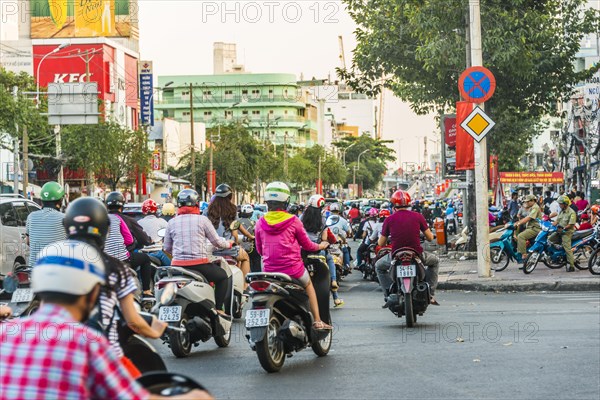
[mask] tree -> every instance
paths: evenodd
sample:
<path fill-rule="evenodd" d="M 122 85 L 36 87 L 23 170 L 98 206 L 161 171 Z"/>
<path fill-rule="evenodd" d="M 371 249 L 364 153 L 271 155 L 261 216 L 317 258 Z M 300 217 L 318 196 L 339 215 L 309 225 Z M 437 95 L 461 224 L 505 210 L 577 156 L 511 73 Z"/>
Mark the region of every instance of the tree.
<path fill-rule="evenodd" d="M 95 125 L 73 125 L 64 129 L 62 146 L 64 154 L 67 155 L 67 166 L 76 169 L 82 169 L 94 173 L 97 180 L 110 186 L 112 190 L 116 190 L 120 180 L 125 179 L 129 182 L 135 180 L 136 174 L 147 173 L 151 155 L 146 146 L 146 133 L 140 129 L 133 131 L 120 125 L 116 122 L 108 121 Z"/>
<path fill-rule="evenodd" d="M 553 103 L 568 97 L 574 84 L 592 76 L 600 65 L 579 71 L 575 69 L 573 61 L 585 34 L 596 33 L 600 30 L 600 12 L 592 9 L 583 10 L 586 0 L 481 0 L 483 55 L 484 63 L 495 75 L 497 83 L 496 94 L 486 105 L 486 110 L 498 124 L 490 136 L 490 150 L 498 155 L 501 169 L 515 168 L 518 160 L 525 152 L 533 136 L 538 132 L 537 125 L 543 116 L 553 112 Z M 338 70 L 341 78 L 346 80 L 353 88 L 375 96 L 383 86 L 393 91 L 396 96 L 410 103 L 415 112 L 422 114 L 436 110 L 441 113 L 453 110 L 457 96 L 457 79 L 465 67 L 465 26 L 468 19 L 468 1 L 378 0 L 344 0 L 352 17 L 358 25 L 356 32 L 358 44 L 354 52 L 352 70 Z"/>

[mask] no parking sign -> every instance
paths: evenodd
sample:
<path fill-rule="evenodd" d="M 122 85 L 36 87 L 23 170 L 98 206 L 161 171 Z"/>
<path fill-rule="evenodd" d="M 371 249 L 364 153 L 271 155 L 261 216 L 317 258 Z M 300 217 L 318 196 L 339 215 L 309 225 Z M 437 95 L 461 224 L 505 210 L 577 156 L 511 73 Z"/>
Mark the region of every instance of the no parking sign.
<path fill-rule="evenodd" d="M 482 103 L 490 99 L 494 93 L 496 86 L 496 81 L 494 75 L 486 68 L 479 66 L 467 68 L 462 74 L 459 79 L 459 91 L 464 100 L 473 103 Z"/>

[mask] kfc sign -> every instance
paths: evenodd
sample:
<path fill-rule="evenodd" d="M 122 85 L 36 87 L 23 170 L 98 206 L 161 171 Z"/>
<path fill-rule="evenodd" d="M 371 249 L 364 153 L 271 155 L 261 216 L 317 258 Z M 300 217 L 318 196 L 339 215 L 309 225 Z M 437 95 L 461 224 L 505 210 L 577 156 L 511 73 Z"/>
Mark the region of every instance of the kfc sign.
<path fill-rule="evenodd" d="M 58 73 L 54 74 L 54 78 L 53 83 L 82 83 L 90 81 L 90 80 L 94 73 L 89 74 L 90 79 L 87 80 L 88 74 L 82 73 L 84 74 L 78 73 Z"/>

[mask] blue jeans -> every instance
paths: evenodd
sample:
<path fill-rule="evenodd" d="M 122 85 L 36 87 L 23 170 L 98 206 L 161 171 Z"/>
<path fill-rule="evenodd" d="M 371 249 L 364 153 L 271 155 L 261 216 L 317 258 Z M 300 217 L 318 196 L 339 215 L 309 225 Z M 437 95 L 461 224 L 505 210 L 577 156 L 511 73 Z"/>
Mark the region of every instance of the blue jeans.
<path fill-rule="evenodd" d="M 342 248 L 343 256 L 343 262 L 345 266 L 349 266 L 350 264 L 350 248 L 348 247 L 344 247 Z"/>
<path fill-rule="evenodd" d="M 149 253 L 149 255 L 155 257 L 161 261 L 161 265 L 164 266 L 170 266 L 171 264 L 171 259 L 162 251 L 157 251 L 159 252 Z"/>
<path fill-rule="evenodd" d="M 325 256 L 327 265 L 330 271 L 331 280 L 333 281 L 336 280 L 336 268 L 334 263 L 333 258 L 329 253 L 324 250 L 320 251 L 320 255 Z"/>

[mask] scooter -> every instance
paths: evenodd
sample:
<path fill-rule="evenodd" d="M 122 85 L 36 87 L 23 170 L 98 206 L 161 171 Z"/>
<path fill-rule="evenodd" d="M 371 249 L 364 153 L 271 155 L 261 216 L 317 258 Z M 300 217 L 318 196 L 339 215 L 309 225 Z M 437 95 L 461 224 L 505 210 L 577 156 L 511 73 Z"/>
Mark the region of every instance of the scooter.
<path fill-rule="evenodd" d="M 244 278 L 242 270 L 237 265 L 236 259 L 231 256 L 225 255 L 219 255 L 220 251 L 215 251 L 211 260 L 211 262 L 220 264 L 223 269 L 230 270 L 233 282 L 233 311 L 231 315 L 236 319 L 242 318 L 243 308 L 247 301 L 248 296 L 244 294 Z"/>
<path fill-rule="evenodd" d="M 374 244 L 370 244 L 367 251 L 365 252 L 362 270 L 363 278 L 365 280 L 377 281 L 378 280 L 375 267 L 375 263 L 377 259 L 376 249 L 378 245 Z"/>
<path fill-rule="evenodd" d="M 141 377 L 137 378 L 137 382 L 151 394 L 167 397 L 179 397 L 193 390 L 206 390 L 204 387 L 194 380 L 184 375 L 165 372 L 150 372 L 142 375 Z"/>
<path fill-rule="evenodd" d="M 556 244 L 549 242 L 548 238 L 552 233 L 557 232 L 558 227 L 553 225 L 551 221 L 541 221 L 541 230 L 537 236 L 534 243 L 528 251 L 530 253 L 523 269 L 525 274 L 530 274 L 536 267 L 538 262 L 542 260 L 546 266 L 552 269 L 559 269 L 566 265 L 566 254 L 561 244 Z M 597 244 L 600 238 L 600 226 L 596 226 L 596 228 L 582 231 L 575 231 L 572 237 L 572 243 L 571 245 L 575 259 L 575 267 L 581 270 L 587 269 L 589 265 L 584 265 L 578 261 L 587 248 L 592 247 Z"/>
<path fill-rule="evenodd" d="M 386 303 L 384 307 L 389 308 L 392 313 L 399 317 L 405 316 L 407 327 L 413 327 L 417 320 L 417 315 L 422 316 L 430 303 L 430 285 L 425 281 L 426 273 L 425 268 L 418 254 L 412 248 L 400 248 L 392 253 L 392 260 L 391 267 L 389 272 L 393 282 L 391 286 L 388 290 L 389 295 Z"/>
<path fill-rule="evenodd" d="M 228 347 L 231 337 L 231 330 L 234 301 L 232 295 L 230 303 L 226 305 L 228 315 L 220 314 L 215 307 L 215 293 L 209 281 L 200 274 L 183 268 L 171 266 L 159 268 L 160 279 L 155 285 L 155 294 L 157 301 L 161 298 L 163 290 L 171 283 L 176 284 L 178 289 L 172 305 L 158 307 L 158 314 L 159 320 L 170 323 L 169 325 L 184 328 L 185 332 L 169 332 L 162 340 L 167 343 L 176 357 L 186 357 L 190 354 L 192 345 L 197 346 L 201 342 L 205 342 L 212 338 L 219 347 Z M 226 270 L 231 285 L 231 270 L 226 262 L 217 265 Z"/>
<path fill-rule="evenodd" d="M 11 308 L 12 314 L 10 318 L 14 318 L 28 316 L 34 313 L 40 307 L 40 300 L 33 292 L 31 288 L 31 275 L 32 267 L 25 265 L 19 265 L 14 268 L 13 274 L 4 277 L 2 293 L 12 294 L 10 302 L 4 304 Z"/>
<path fill-rule="evenodd" d="M 287 356 L 291 357 L 293 353 L 310 346 L 317 356 L 326 356 L 331 348 L 333 331 L 315 330 L 313 326 L 314 319 L 311 312 L 307 294 L 302 284 L 298 281 L 283 273 L 272 273 L 262 272 L 248 274 L 247 279 L 249 285 L 252 304 L 246 315 L 247 338 L 251 347 L 256 353 L 262 367 L 268 372 L 276 372 L 281 369 Z M 329 309 L 330 275 L 324 256 L 308 255 L 305 258 L 305 265 L 309 273 L 317 295 L 321 319 L 326 323 L 331 324 Z"/>
<path fill-rule="evenodd" d="M 515 227 L 513 222 L 509 222 L 505 230 L 501 230 L 502 234 L 498 240 L 492 240 L 490 234 L 490 255 L 492 264 L 491 265 L 492 270 L 497 271 L 502 271 L 507 268 L 509 262 L 513 261 L 517 262 L 520 258 L 520 256 L 517 252 L 514 236 Z"/>

